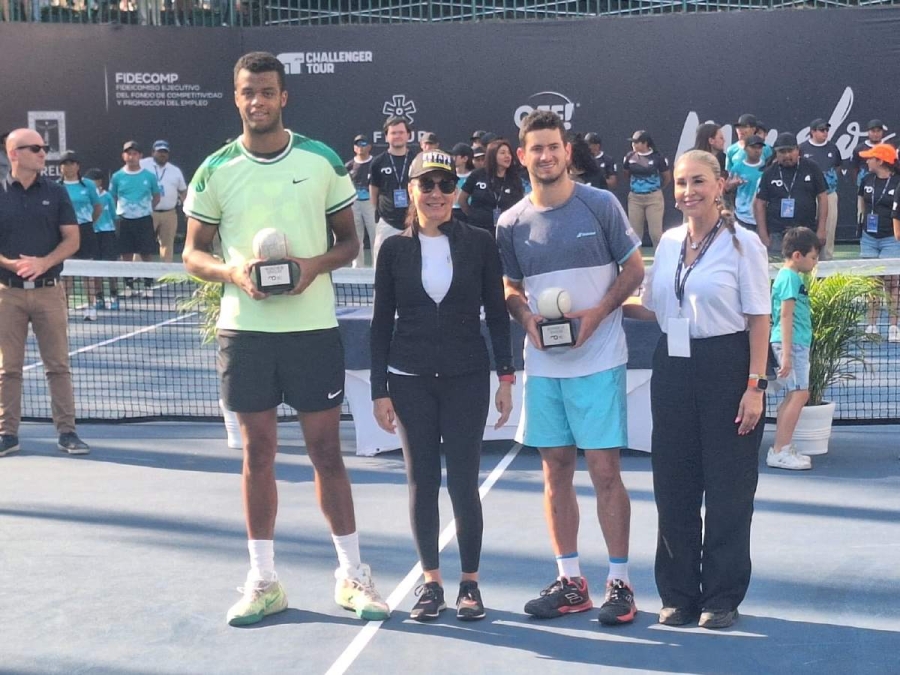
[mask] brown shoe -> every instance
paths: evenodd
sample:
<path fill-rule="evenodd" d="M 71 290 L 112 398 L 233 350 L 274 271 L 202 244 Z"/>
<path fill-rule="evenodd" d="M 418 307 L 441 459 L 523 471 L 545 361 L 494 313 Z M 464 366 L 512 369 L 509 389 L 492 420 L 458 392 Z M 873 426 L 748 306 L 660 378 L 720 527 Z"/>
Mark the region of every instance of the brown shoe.
<path fill-rule="evenodd" d="M 700 616 L 699 625 L 702 628 L 714 630 L 727 628 L 731 626 L 739 616 L 737 609 L 733 610 L 703 611 Z"/>
<path fill-rule="evenodd" d="M 670 626 L 682 626 L 693 622 L 698 619 L 699 613 L 697 610 L 691 608 L 673 607 L 663 607 L 660 612 L 658 620 L 659 624 Z"/>

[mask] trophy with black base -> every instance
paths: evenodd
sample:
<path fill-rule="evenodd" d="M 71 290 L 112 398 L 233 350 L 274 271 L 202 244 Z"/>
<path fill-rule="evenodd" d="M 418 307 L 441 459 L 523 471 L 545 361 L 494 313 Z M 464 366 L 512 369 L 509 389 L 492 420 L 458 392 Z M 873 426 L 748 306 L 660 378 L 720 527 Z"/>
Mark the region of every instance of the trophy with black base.
<path fill-rule="evenodd" d="M 574 321 L 563 316 L 571 310 L 571 299 L 569 293 L 563 288 L 548 288 L 541 292 L 538 298 L 538 312 L 545 320 L 537 323 L 541 344 L 544 348 L 565 347 L 570 347 L 575 344 L 576 336 Z"/>
<path fill-rule="evenodd" d="M 251 266 L 254 283 L 259 291 L 268 295 L 276 295 L 291 292 L 297 285 L 301 274 L 299 265 L 295 261 L 288 259 L 290 255 L 286 234 L 272 228 L 267 228 L 258 232 L 254 238 L 252 246 L 254 255 L 259 260 Z"/>

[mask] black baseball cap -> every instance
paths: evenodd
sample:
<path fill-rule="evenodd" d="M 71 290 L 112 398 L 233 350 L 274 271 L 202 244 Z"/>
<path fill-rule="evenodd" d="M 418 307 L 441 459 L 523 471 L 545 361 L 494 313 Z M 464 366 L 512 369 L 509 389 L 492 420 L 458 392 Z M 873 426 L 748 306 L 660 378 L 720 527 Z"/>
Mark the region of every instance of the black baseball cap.
<path fill-rule="evenodd" d="M 637 130 L 627 139 L 631 142 L 638 142 L 647 143 L 651 138 L 649 134 L 646 130 Z"/>
<path fill-rule="evenodd" d="M 477 130 L 472 133 L 471 137 L 471 140 L 479 140 L 488 132 L 484 130 Z"/>
<path fill-rule="evenodd" d="M 589 132 L 584 136 L 584 140 L 589 144 L 595 144 L 602 145 L 602 140 L 600 135 L 596 132 Z"/>
<path fill-rule="evenodd" d="M 427 132 L 422 136 L 421 142 L 432 143 L 439 143 L 439 139 L 435 132 Z"/>
<path fill-rule="evenodd" d="M 357 134 L 353 140 L 355 145 L 362 147 L 368 146 L 369 144 L 368 138 L 363 134 Z"/>
<path fill-rule="evenodd" d="M 486 148 L 490 143 L 499 138 L 497 134 L 492 132 L 488 132 L 483 134 L 479 142 Z"/>
<path fill-rule="evenodd" d="M 485 157 L 486 152 L 484 147 L 479 145 L 478 147 L 473 148 L 473 158 Z"/>
<path fill-rule="evenodd" d="M 443 171 L 456 178 L 455 164 L 451 155 L 441 150 L 420 152 L 414 159 L 409 170 L 409 178 L 412 179 L 433 171 Z"/>
<path fill-rule="evenodd" d="M 71 162 L 80 163 L 77 153 L 73 150 L 67 150 L 61 154 L 60 159 L 60 163 Z"/>
<path fill-rule="evenodd" d="M 97 168 L 92 168 L 85 172 L 84 177 L 90 180 L 101 180 L 105 178 L 105 174 L 101 169 Z"/>
<path fill-rule="evenodd" d="M 759 136 L 754 134 L 748 137 L 745 141 L 745 146 L 765 146 L 765 140 Z"/>
<path fill-rule="evenodd" d="M 456 156 L 465 156 L 470 158 L 474 156 L 472 147 L 467 144 L 463 143 L 456 143 L 450 152 L 451 155 Z"/>
<path fill-rule="evenodd" d="M 736 124 L 737 127 L 754 127 L 754 128 L 758 126 L 758 121 L 753 114 L 741 114 Z"/>
<path fill-rule="evenodd" d="M 886 130 L 887 128 L 881 120 L 876 118 L 869 121 L 867 125 L 866 129 L 869 130 L 876 128 L 883 129 L 881 130 Z"/>
<path fill-rule="evenodd" d="M 774 144 L 774 150 L 785 149 L 789 149 L 798 147 L 796 136 L 789 132 L 783 132 L 778 135 Z"/>
<path fill-rule="evenodd" d="M 141 152 L 140 147 L 137 142 L 132 140 L 133 141 L 127 141 L 123 146 L 122 152 L 126 152 L 130 150 L 135 150 L 133 151 Z"/>
<path fill-rule="evenodd" d="M 821 118 L 815 118 L 810 124 L 810 130 L 815 130 L 823 128 L 826 129 L 830 129 L 832 125 L 825 120 Z"/>

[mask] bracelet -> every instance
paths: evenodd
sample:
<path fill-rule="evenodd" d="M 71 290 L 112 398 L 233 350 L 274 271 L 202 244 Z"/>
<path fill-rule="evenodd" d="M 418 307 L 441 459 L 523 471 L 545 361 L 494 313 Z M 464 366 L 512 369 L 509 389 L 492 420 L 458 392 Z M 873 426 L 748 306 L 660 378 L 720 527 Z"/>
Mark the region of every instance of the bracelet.
<path fill-rule="evenodd" d="M 506 374 L 497 376 L 500 382 L 507 382 L 511 384 L 515 384 L 516 380 L 515 374 Z"/>

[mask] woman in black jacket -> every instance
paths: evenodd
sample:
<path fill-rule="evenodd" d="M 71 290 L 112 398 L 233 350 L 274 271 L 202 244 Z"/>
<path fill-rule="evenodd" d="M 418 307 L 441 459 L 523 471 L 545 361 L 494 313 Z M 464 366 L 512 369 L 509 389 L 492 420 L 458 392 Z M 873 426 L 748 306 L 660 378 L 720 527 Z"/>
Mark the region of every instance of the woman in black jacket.
<path fill-rule="evenodd" d="M 501 266 L 495 242 L 488 232 L 453 220 L 452 209 L 457 186 L 452 156 L 440 151 L 420 153 L 410 167 L 410 204 L 404 233 L 385 241 L 376 264 L 374 315 L 371 328 L 371 380 L 375 419 L 383 429 L 400 435 L 409 482 L 411 523 L 425 579 L 410 617 L 419 621 L 434 620 L 445 606 L 438 552 L 439 523 L 438 500 L 441 477 L 440 448 L 443 441 L 448 476 L 447 483 L 455 517 L 462 572 L 456 613 L 460 620 L 478 620 L 486 615 L 477 582 L 483 526 L 478 484 L 482 439 L 489 406 L 490 357 L 481 331 L 480 310 L 484 306 L 500 383 L 494 401 L 500 416 L 495 429 L 506 423 L 512 407 L 511 388 L 514 381 L 509 320 L 504 301 Z"/>

